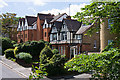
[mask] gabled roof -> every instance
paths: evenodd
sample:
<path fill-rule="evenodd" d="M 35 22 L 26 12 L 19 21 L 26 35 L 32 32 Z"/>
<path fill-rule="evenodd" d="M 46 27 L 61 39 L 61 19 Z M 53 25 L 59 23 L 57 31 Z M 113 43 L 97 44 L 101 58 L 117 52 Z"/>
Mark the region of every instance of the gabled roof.
<path fill-rule="evenodd" d="M 46 14 L 38 13 L 38 16 L 40 20 L 45 20 L 45 18 L 53 18 L 54 15 L 48 14 Z"/>
<path fill-rule="evenodd" d="M 49 22 L 50 24 L 50 21 L 54 18 L 45 18 L 48 24 Z"/>
<path fill-rule="evenodd" d="M 65 14 L 68 15 L 65 13 L 61 14 L 60 14 L 53 17 L 54 19 L 50 22 L 54 22 L 55 21 Z"/>
<path fill-rule="evenodd" d="M 75 33 L 78 34 L 82 34 L 90 28 L 99 24 L 98 22 L 97 24 L 98 19 L 96 19 L 91 25 L 81 26 L 80 29 Z"/>
<path fill-rule="evenodd" d="M 60 30 L 62 26 L 62 22 L 55 21 L 54 23 L 57 30 L 60 31 Z"/>
<path fill-rule="evenodd" d="M 65 19 L 62 21 L 66 23 L 65 24 L 67 27 L 69 31 L 78 31 L 78 30 L 81 26 L 81 22 L 77 21 L 78 20 L 69 19 Z"/>
<path fill-rule="evenodd" d="M 82 34 L 88 29 L 92 26 L 90 25 L 86 25 L 88 26 L 81 26 L 81 28 L 75 33 L 78 34 Z"/>
<path fill-rule="evenodd" d="M 37 19 L 37 17 L 31 16 L 26 16 L 27 21 L 28 25 L 28 26 L 32 26 L 32 25 Z"/>

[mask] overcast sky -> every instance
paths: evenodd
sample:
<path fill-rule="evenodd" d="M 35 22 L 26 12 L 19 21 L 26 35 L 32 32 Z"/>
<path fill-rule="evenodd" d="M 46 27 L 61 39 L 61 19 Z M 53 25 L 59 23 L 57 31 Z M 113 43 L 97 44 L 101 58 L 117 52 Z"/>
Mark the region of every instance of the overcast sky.
<path fill-rule="evenodd" d="M 90 1 L 92 0 L 0 0 L 0 14 L 8 12 L 15 13 L 18 15 L 16 16 L 22 17 L 26 16 L 24 15 L 37 16 L 37 13 L 44 13 L 48 14 L 49 13 L 57 15 L 59 13 L 65 13 L 69 14 L 69 4 L 71 4 L 70 7 L 70 15 L 72 16 L 76 14 L 76 12 L 80 12 L 81 10 L 79 9 L 85 6 L 85 5 L 90 4 Z"/>

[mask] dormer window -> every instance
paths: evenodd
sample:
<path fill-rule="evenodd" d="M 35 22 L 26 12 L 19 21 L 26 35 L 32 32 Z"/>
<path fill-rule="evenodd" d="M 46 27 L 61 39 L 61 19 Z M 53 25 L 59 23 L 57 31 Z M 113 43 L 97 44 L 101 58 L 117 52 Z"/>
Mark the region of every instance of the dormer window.
<path fill-rule="evenodd" d="M 45 23 L 45 27 L 46 29 L 46 25 Z"/>

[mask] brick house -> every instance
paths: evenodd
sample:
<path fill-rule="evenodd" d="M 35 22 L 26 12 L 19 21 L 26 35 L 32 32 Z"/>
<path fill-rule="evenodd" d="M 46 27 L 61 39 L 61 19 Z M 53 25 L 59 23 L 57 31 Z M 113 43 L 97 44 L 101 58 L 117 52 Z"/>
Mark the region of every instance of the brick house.
<path fill-rule="evenodd" d="M 78 49 L 80 49 L 80 45 L 76 45 L 81 43 L 81 37 L 80 35 L 76 35 L 77 30 L 81 27 L 81 23 L 76 20 L 73 20 L 68 17 L 68 18 L 62 20 L 62 22 L 57 21 L 53 22 L 51 29 L 50 36 L 50 43 L 51 43 L 53 48 L 57 48 L 59 50 L 60 54 L 66 55 L 67 58 L 72 58 L 73 56 L 77 55 L 80 50 Z"/>
<path fill-rule="evenodd" d="M 100 50 L 100 32 L 98 31 L 99 32 L 95 32 L 90 36 L 91 35 L 86 35 L 89 29 L 93 28 L 97 28 L 95 27 L 99 26 L 99 23 L 97 23 L 97 19 L 94 23 L 87 25 L 82 25 L 80 29 L 76 32 L 76 34 L 80 34 L 82 36 L 82 40 L 81 51 L 83 52 L 87 51 L 88 52 L 99 52 Z"/>
<path fill-rule="evenodd" d="M 18 31 L 17 38 L 19 44 L 21 42 L 19 41 L 25 42 L 29 40 L 36 40 L 35 34 L 36 32 L 36 28 L 37 27 L 33 26 L 33 23 L 38 19 L 36 17 L 30 16 L 25 16 L 25 18 L 19 19 L 19 21 L 17 31 Z"/>
<path fill-rule="evenodd" d="M 100 19 L 101 22 L 104 21 L 101 25 L 100 23 L 101 28 L 100 26 L 101 30 L 100 31 L 100 47 L 101 51 L 111 42 L 117 39 L 118 36 L 120 36 L 120 34 L 111 34 L 110 32 L 111 24 L 114 24 L 109 22 L 110 19 L 102 18 L 104 19 Z"/>

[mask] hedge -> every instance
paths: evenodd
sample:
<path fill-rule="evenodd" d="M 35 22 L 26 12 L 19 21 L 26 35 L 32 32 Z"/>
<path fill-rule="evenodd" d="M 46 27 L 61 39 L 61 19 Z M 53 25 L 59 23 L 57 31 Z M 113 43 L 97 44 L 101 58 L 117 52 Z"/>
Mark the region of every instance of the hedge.
<path fill-rule="evenodd" d="M 5 53 L 5 57 L 8 58 L 15 58 L 14 53 L 14 49 L 8 49 L 4 51 Z"/>

